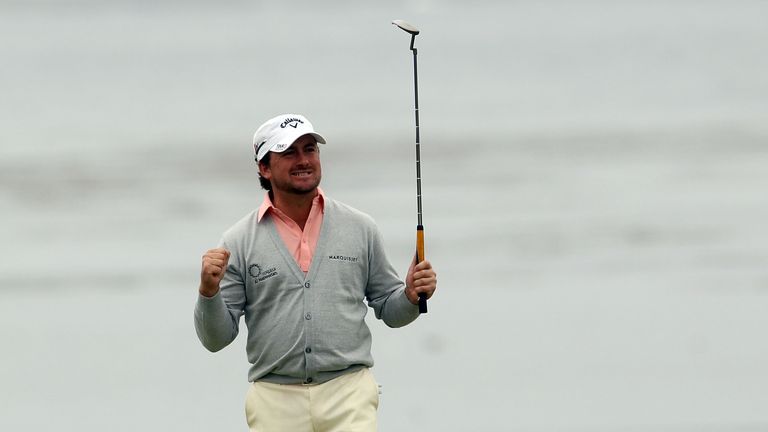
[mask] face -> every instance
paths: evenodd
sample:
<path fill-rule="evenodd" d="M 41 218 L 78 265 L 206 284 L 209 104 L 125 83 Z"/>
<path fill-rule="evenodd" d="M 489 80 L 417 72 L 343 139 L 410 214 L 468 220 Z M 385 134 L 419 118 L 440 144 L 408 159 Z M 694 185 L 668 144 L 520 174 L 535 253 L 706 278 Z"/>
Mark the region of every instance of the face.
<path fill-rule="evenodd" d="M 303 195 L 313 193 L 320 183 L 321 177 L 321 168 L 318 145 L 314 137 L 310 135 L 304 135 L 299 138 L 287 149 L 281 153 L 271 153 L 269 167 L 259 163 L 260 174 L 271 182 L 273 192 Z"/>

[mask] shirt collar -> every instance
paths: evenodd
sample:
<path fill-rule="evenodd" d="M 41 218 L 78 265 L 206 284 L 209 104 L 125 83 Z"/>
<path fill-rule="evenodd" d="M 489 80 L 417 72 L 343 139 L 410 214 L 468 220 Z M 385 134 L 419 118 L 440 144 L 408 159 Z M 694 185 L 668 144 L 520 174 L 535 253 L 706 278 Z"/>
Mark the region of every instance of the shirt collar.
<path fill-rule="evenodd" d="M 265 195 L 264 199 L 259 208 L 257 214 L 257 222 L 261 222 L 265 214 L 269 211 L 274 211 L 278 209 L 272 203 L 269 191 Z M 313 200 L 313 206 L 317 204 L 320 208 L 320 211 L 324 213 L 324 204 L 325 196 L 323 190 L 318 186 L 318 194 Z"/>

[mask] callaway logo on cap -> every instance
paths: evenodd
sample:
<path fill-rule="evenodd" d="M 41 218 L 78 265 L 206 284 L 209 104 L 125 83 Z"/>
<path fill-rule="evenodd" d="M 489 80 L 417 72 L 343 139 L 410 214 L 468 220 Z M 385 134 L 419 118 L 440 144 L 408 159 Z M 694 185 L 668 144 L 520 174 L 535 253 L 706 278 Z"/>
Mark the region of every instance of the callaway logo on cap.
<path fill-rule="evenodd" d="M 254 135 L 253 142 L 255 157 L 256 161 L 260 161 L 269 151 L 280 153 L 284 151 L 288 148 L 300 137 L 307 134 L 311 135 L 316 139 L 318 143 L 325 144 L 326 142 L 323 137 L 315 132 L 312 125 L 306 117 L 296 114 L 284 114 L 275 117 L 267 121 L 258 128 Z"/>

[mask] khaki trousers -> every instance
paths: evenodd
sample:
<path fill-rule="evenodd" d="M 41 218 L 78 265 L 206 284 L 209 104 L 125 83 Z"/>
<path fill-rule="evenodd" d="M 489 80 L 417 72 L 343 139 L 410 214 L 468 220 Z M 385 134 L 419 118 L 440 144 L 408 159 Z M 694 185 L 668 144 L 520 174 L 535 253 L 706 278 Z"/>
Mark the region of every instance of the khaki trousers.
<path fill-rule="evenodd" d="M 259 382 L 252 383 L 247 391 L 245 408 L 247 421 L 251 432 L 375 432 L 377 428 L 377 412 L 379 401 L 378 386 L 371 372 L 367 367 L 358 371 L 343 375 L 325 383 L 314 385 L 287 385 Z"/>

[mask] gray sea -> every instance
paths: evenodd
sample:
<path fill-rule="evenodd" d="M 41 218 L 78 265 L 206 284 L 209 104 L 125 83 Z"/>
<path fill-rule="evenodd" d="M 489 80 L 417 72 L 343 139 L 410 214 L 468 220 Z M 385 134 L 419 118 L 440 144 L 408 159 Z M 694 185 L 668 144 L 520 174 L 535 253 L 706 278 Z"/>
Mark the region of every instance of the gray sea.
<path fill-rule="evenodd" d="M 0 431 L 246 431 L 243 409 L 247 367 L 242 336 L 222 352 L 209 354 L 196 339 L 192 322 L 201 253 L 217 244 L 222 231 L 261 202 L 250 140 L 259 123 L 281 112 L 305 113 L 329 142 L 322 150 L 325 192 L 374 216 L 384 234 L 390 259 L 403 274 L 414 250 L 416 220 L 412 62 L 409 36 L 389 23 L 402 18 L 418 26 L 423 189 L 427 255 L 438 271 L 439 287 L 426 316 L 396 331 L 369 317 L 374 339 L 375 374 L 382 385 L 379 428 L 384 431 L 667 432 L 768 432 L 768 2 L 760 0 L 410 1 L 297 1 L 0 0 L 0 342 Z"/>

